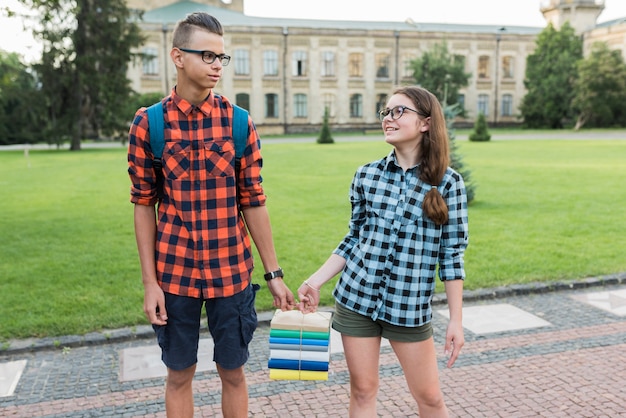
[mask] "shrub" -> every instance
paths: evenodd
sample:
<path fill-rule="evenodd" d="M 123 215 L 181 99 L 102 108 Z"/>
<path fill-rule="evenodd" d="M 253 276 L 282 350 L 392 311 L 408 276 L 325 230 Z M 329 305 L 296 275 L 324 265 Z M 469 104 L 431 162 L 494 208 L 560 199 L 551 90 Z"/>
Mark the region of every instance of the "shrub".
<path fill-rule="evenodd" d="M 317 143 L 323 144 L 334 143 L 334 139 L 332 137 L 328 121 L 329 117 L 329 110 L 326 106 L 325 109 L 322 128 L 321 129 L 320 135 L 317 139 Z"/>
<path fill-rule="evenodd" d="M 488 132 L 486 120 L 484 114 L 480 113 L 475 123 L 473 132 L 469 136 L 469 141 L 479 142 L 483 142 L 491 140 L 491 136 Z"/>

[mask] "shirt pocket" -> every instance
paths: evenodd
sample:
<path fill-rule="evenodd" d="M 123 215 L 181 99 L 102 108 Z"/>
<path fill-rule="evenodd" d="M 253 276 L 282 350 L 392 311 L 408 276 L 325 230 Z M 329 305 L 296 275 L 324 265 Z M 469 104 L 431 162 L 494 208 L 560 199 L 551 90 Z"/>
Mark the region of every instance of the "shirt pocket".
<path fill-rule="evenodd" d="M 209 141 L 204 143 L 205 151 L 205 163 L 207 174 L 208 176 L 217 177 L 234 176 L 235 151 L 231 140 L 217 140 L 215 141 Z"/>
<path fill-rule="evenodd" d="M 171 180 L 182 180 L 189 177 L 190 161 L 189 157 L 190 151 L 190 141 L 176 141 L 174 142 L 166 142 L 163 151 L 163 164 L 164 176 Z"/>

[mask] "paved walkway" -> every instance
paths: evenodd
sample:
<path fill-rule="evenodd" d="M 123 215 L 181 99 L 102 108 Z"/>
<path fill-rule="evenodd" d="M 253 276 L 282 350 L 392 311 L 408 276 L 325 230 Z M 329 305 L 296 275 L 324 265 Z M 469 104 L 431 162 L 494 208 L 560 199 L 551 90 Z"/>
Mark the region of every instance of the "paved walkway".
<path fill-rule="evenodd" d="M 440 358 L 441 382 L 452 417 L 626 417 L 626 273 L 607 277 L 548 285 L 507 287 L 466 293 L 464 313 L 467 343 L 454 368 L 446 370 L 444 356 Z M 0 417 L 164 417 L 162 367 L 158 361 L 158 350 L 150 331 L 135 331 L 118 332 L 107 336 L 68 337 L 55 344 L 34 341 L 28 346 L 17 344 L 0 352 L 0 392 Z M 250 417 L 347 417 L 348 394 L 348 373 L 340 344 L 333 340 L 329 381 L 269 381 L 267 366 L 270 313 L 266 313 L 252 343 L 250 360 L 246 367 L 250 396 Z M 415 404 L 408 392 L 399 366 L 389 346 L 381 347 L 381 382 L 378 403 L 379 417 L 417 417 Z M 220 416 L 220 383 L 210 361 L 203 361 L 203 371 L 197 373 L 194 384 L 197 417 Z M 434 319 L 435 339 L 438 351 L 442 354 L 447 308 L 443 299 L 437 299 Z M 203 341 L 203 350 L 210 350 L 210 341 Z"/>

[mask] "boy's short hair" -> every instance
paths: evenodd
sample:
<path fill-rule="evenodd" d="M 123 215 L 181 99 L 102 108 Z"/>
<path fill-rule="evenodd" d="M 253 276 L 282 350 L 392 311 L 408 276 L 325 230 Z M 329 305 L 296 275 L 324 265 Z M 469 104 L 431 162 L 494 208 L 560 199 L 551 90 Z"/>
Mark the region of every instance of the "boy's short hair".
<path fill-rule="evenodd" d="M 215 17 L 204 12 L 195 12 L 188 15 L 182 20 L 178 22 L 174 31 L 172 46 L 175 47 L 187 47 L 189 43 L 194 30 L 199 29 L 214 33 L 220 36 L 223 36 L 223 28 L 220 22 Z"/>

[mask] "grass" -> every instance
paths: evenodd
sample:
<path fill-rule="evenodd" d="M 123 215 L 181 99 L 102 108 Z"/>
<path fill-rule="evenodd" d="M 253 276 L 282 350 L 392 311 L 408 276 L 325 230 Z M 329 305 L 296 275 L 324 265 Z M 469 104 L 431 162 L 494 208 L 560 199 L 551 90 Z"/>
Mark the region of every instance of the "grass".
<path fill-rule="evenodd" d="M 146 323 L 142 309 L 143 294 L 134 238 L 125 149 L 84 150 L 76 153 L 64 151 L 31 151 L 28 157 L 17 151 L 0 152 L 1 213 L 0 268 L 1 319 L 0 339 L 78 334 Z M 481 143 L 459 142 L 460 150 L 478 188 L 476 200 L 470 208 L 470 245 L 466 255 L 467 289 L 474 289 L 520 283 L 580 278 L 626 271 L 626 219 L 622 206 L 626 199 L 622 178 L 626 178 L 626 141 L 595 140 L 555 141 L 519 140 Z M 295 291 L 301 282 L 321 265 L 345 234 L 349 217 L 348 188 L 356 166 L 383 156 L 390 150 L 387 144 L 375 141 L 321 145 L 313 143 L 282 144 L 267 142 L 264 146 L 264 177 L 276 248 L 290 288 Z M 270 294 L 265 288 L 258 294 L 257 310 L 271 310 Z M 322 288 L 323 303 L 332 304 L 331 283 Z M 262 282 L 260 266 L 255 273 L 255 282 Z"/>

